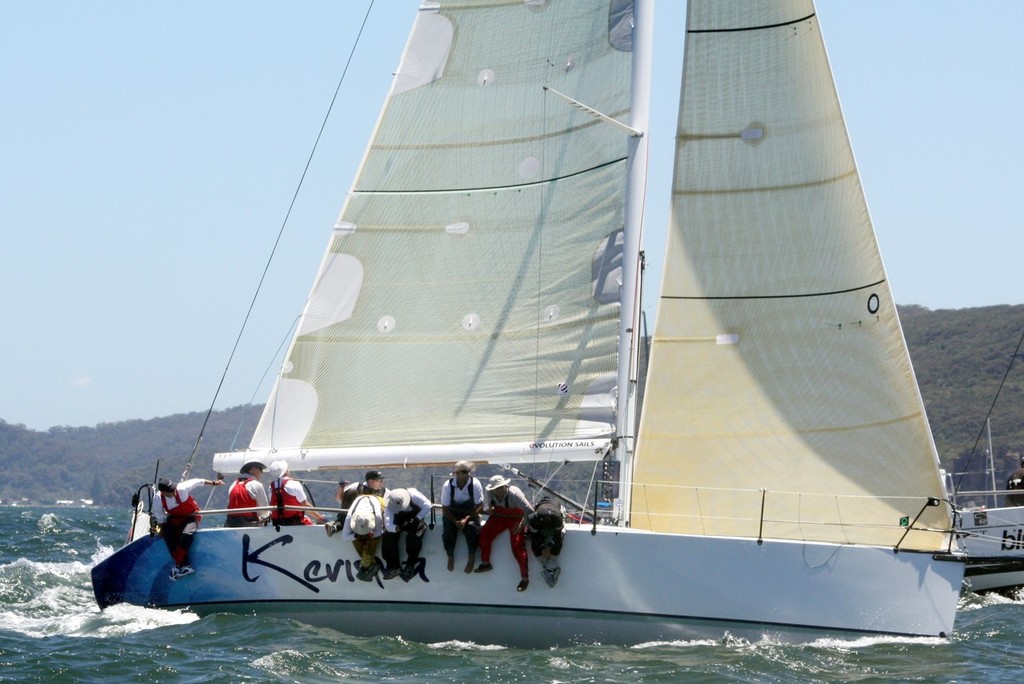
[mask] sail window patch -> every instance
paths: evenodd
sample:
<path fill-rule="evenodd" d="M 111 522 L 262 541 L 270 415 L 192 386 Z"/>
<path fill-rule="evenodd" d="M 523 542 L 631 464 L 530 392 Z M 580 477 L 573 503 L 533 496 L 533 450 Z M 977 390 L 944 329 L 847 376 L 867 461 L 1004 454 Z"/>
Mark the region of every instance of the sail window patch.
<path fill-rule="evenodd" d="M 437 80 L 443 77 L 454 37 L 454 29 L 449 19 L 442 15 L 434 13 L 440 8 L 434 3 L 428 3 L 421 9 L 425 11 L 418 16 L 408 46 L 396 73 L 393 85 L 393 95 L 409 91 Z"/>
<path fill-rule="evenodd" d="M 477 80 L 477 84 L 481 86 L 488 86 L 494 83 L 496 77 L 494 71 L 490 69 L 483 69 L 478 73 Z"/>
<path fill-rule="evenodd" d="M 752 142 L 758 141 L 762 139 L 764 135 L 764 129 L 761 127 L 750 127 L 741 131 L 740 136 L 741 140 Z"/>
<path fill-rule="evenodd" d="M 627 52 L 631 51 L 634 25 L 633 0 L 612 0 L 609 13 L 609 41 L 613 48 L 620 51 Z"/>
<path fill-rule="evenodd" d="M 873 315 L 877 313 L 880 307 L 880 301 L 878 295 L 873 293 L 869 296 L 867 304 L 868 312 Z"/>
<path fill-rule="evenodd" d="M 521 178 L 526 179 L 534 178 L 539 175 L 541 166 L 539 159 L 535 157 L 531 156 L 522 161 L 519 167 L 519 174 Z"/>
<path fill-rule="evenodd" d="M 470 227 L 468 222 L 457 222 L 445 226 L 445 230 L 448 234 L 457 235 L 463 235 L 469 232 Z"/>
<path fill-rule="evenodd" d="M 475 312 L 465 315 L 462 321 L 462 327 L 467 331 L 471 331 L 477 329 L 480 324 L 480 317 Z"/>
<path fill-rule="evenodd" d="M 393 331 L 396 326 L 396 322 L 395 318 L 389 315 L 385 315 L 378 320 L 377 327 L 378 330 L 383 333 L 389 333 Z"/>
<path fill-rule="evenodd" d="M 721 345 L 733 345 L 738 344 L 739 340 L 739 334 L 720 334 L 716 336 L 716 344 Z"/>

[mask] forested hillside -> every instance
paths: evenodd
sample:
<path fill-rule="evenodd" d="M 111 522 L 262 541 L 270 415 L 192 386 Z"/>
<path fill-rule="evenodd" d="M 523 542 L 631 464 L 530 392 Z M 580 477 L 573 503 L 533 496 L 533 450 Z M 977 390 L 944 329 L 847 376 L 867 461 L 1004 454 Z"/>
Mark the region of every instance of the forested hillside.
<path fill-rule="evenodd" d="M 955 476 L 967 472 L 959 483 L 961 490 L 988 488 L 986 440 L 977 441 L 1001 383 L 1005 382 L 991 415 L 992 444 L 996 462 L 996 481 L 1001 486 L 1024 450 L 1024 363 L 1009 364 L 1024 330 L 1024 305 L 933 311 L 917 306 L 900 307 L 903 325 L 939 453 L 944 466 Z M 133 420 L 90 427 L 55 427 L 41 433 L 0 421 L 0 501 L 5 504 L 22 500 L 39 503 L 90 498 L 98 505 L 129 506 L 131 495 L 141 484 L 152 481 L 158 460 L 161 474 L 176 478 L 188 460 L 206 415 L 199 412 L 149 420 Z M 247 444 L 262 407 L 247 406 L 213 413 L 196 457 L 194 475 L 209 476 L 212 453 Z M 324 482 L 313 488 L 318 503 L 329 503 L 333 479 L 359 477 L 358 472 L 323 473 Z"/>
<path fill-rule="evenodd" d="M 1004 486 L 1007 475 L 1019 465 L 1020 454 L 1024 454 L 1024 368 L 1018 347 L 1024 332 L 1024 305 L 931 311 L 917 306 L 900 307 L 901 319 L 941 462 L 954 477 L 959 490 L 989 489 L 991 485 L 986 471 L 988 446 L 985 421 L 991 409 L 991 436 L 996 470 L 995 477 L 998 488 Z"/>

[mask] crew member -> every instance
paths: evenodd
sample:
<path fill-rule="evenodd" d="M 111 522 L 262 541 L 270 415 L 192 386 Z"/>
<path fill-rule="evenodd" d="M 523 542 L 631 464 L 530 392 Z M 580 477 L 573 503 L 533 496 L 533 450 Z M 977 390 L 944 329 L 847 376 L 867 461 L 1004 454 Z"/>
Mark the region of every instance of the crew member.
<path fill-rule="evenodd" d="M 297 480 L 287 477 L 288 467 L 287 461 L 282 459 L 271 463 L 270 474 L 271 479 L 270 490 L 270 506 L 272 507 L 271 518 L 276 527 L 287 525 L 311 525 L 312 521 L 306 516 L 304 511 L 295 509 L 300 508 L 308 509 L 308 513 L 319 522 L 323 523 L 325 519 L 323 515 L 313 509 L 307 498 L 305 490 L 301 483 Z"/>
<path fill-rule="evenodd" d="M 268 506 L 268 499 L 265 487 L 260 481 L 261 476 L 267 469 L 266 465 L 259 461 L 249 461 L 242 466 L 239 476 L 231 487 L 228 494 L 228 510 L 243 509 Z M 266 524 L 270 516 L 270 510 L 227 513 L 226 527 L 254 527 Z"/>
<path fill-rule="evenodd" d="M 206 485 L 219 486 L 223 484 L 222 479 L 213 481 L 200 478 L 187 479 L 176 483 L 163 477 L 157 484 L 159 505 L 153 507 L 156 523 L 160 523 L 159 531 L 164 540 L 175 566 L 170 573 L 170 580 L 176 580 L 195 572 L 189 561 L 189 551 L 193 541 L 193 537 L 201 520 L 200 507 L 190 493 L 197 487 Z"/>

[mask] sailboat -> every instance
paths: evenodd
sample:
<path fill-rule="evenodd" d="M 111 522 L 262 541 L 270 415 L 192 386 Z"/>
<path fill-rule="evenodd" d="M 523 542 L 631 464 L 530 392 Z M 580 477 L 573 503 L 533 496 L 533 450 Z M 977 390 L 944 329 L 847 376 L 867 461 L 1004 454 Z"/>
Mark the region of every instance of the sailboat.
<path fill-rule="evenodd" d="M 950 477 L 947 489 L 955 506 L 955 521 L 960 539 L 960 545 L 967 557 L 965 576 L 965 588 L 978 593 L 996 592 L 1011 595 L 1024 588 L 1024 507 L 1021 496 L 1013 490 L 998 490 L 996 486 L 996 466 L 991 434 L 991 421 L 986 418 L 984 431 L 987 435 L 987 461 L 986 474 L 989 478 L 991 489 L 986 491 L 965 491 L 957 489 Z M 992 504 L 988 507 L 973 497 Z M 1020 459 L 1020 466 L 1024 468 L 1024 459 Z M 1010 480 L 1019 473 L 1010 473 Z M 961 501 L 970 502 L 961 506 Z M 1010 360 L 1011 366 L 1016 355 Z"/>
<path fill-rule="evenodd" d="M 329 242 L 279 376 L 248 449 L 214 455 L 213 470 L 230 473 L 249 461 L 286 459 L 293 472 L 363 467 L 399 467 L 445 474 L 457 460 L 503 466 L 513 473 L 563 463 L 593 463 L 593 510 L 567 525 L 559 583 L 516 592 L 517 569 L 504 543 L 495 544 L 492 573 L 447 572 L 438 529 L 426 533 L 421 565 L 412 580 L 357 581 L 354 549 L 315 526 L 224 529 L 204 521 L 192 547 L 193 576 L 170 581 L 171 560 L 161 542 L 143 532 L 92 570 L 97 602 L 286 617 L 356 635 L 392 635 L 429 642 L 457 639 L 526 646 L 574 642 L 627 643 L 728 634 L 802 639 L 845 632 L 940 636 L 951 634 L 964 572 L 931 435 L 864 199 L 812 0 L 688 1 L 673 186 L 668 200 L 646 196 L 653 8 L 650 0 L 423 0 L 377 124 Z M 643 205 L 670 200 L 671 218 L 642 411 L 637 411 Z"/>

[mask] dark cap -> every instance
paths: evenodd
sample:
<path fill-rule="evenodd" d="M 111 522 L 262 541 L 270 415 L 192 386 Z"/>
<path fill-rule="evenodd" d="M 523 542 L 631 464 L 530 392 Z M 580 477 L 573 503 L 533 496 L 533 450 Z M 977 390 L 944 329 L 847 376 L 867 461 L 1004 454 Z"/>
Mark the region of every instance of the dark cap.
<path fill-rule="evenodd" d="M 157 486 L 159 491 L 165 493 L 174 493 L 176 488 L 176 484 L 170 480 L 165 478 L 161 478 L 158 482 Z"/>
<path fill-rule="evenodd" d="M 382 471 L 376 470 L 371 470 L 367 472 L 365 477 L 366 481 L 373 479 L 379 479 L 383 480 L 384 479 Z"/>

